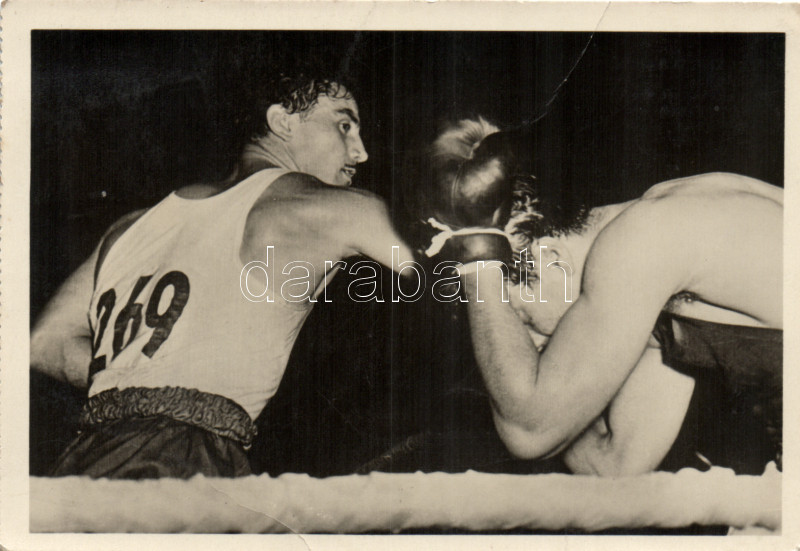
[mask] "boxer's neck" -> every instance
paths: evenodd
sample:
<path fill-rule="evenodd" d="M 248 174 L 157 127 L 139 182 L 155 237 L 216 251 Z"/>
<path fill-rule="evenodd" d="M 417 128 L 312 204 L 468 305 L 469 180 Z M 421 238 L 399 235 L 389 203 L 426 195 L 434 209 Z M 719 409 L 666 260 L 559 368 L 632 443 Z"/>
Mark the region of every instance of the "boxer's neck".
<path fill-rule="evenodd" d="M 636 200 L 626 202 L 607 205 L 591 209 L 586 226 L 585 234 L 589 234 L 592 243 L 599 233 L 620 214 L 635 202 Z"/>
<path fill-rule="evenodd" d="M 240 181 L 261 170 L 269 168 L 282 168 L 293 171 L 300 171 L 284 141 L 269 133 L 256 141 L 246 144 L 239 159 L 238 181 Z"/>

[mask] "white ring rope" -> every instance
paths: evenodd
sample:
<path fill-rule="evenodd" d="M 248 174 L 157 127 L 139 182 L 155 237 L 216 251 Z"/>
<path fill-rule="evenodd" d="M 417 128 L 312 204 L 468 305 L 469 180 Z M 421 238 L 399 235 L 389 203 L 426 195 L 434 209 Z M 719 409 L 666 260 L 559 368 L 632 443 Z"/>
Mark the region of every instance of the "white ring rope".
<path fill-rule="evenodd" d="M 189 480 L 170 479 L 135 481 L 92 480 L 84 477 L 31 478 L 31 532 L 44 532 L 333 533 L 394 532 L 427 528 L 447 528 L 478 531 L 517 529 L 546 530 L 576 529 L 589 532 L 611 528 L 682 527 L 694 524 L 781 529 L 781 474 L 773 467 L 761 476 L 735 475 L 731 470 L 715 467 L 704 473 L 688 468 L 676 473 L 656 473 L 617 479 L 562 474 L 510 475 L 469 472 L 456 474 L 434 473 L 395 474 L 377 473 L 316 479 L 300 474 L 285 474 L 274 479 L 265 475 L 234 479 L 195 477 Z"/>

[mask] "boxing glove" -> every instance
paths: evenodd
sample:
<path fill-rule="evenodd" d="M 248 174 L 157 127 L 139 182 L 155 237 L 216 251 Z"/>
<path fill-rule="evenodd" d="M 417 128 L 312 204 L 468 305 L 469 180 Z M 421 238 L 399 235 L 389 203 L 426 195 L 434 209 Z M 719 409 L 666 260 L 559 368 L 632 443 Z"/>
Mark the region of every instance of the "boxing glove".
<path fill-rule="evenodd" d="M 465 264 L 479 260 L 498 260 L 505 263 L 511 262 L 512 252 L 508 239 L 503 230 L 509 218 L 512 204 L 517 161 L 518 137 L 516 133 L 496 132 L 483 137 L 473 145 L 469 158 L 456 158 L 452 155 L 434 160 L 433 167 L 438 173 L 440 201 L 430 224 L 442 231 L 431 241 L 431 247 L 425 252 L 430 256 L 438 255 Z"/>

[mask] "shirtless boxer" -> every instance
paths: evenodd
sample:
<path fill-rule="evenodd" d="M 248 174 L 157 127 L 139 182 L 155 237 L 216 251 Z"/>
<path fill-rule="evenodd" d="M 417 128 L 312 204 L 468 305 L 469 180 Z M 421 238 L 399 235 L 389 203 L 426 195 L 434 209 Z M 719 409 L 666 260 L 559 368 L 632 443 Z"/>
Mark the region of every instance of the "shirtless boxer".
<path fill-rule="evenodd" d="M 757 418 L 769 452 L 765 460 L 780 460 L 782 424 L 782 236 L 783 190 L 751 178 L 718 172 L 656 184 L 638 200 L 588 209 L 562 204 L 561 190 L 515 174 L 509 135 L 486 125 L 478 134 L 473 126 L 464 154 L 455 152 L 446 142 L 467 137 L 463 123 L 459 132 L 443 135 L 435 146 L 441 183 L 450 187 L 450 204 L 461 201 L 459 226 L 496 226 L 493 234 L 472 228 L 469 235 L 452 236 L 442 253 L 465 264 L 461 277 L 466 296 L 476 358 L 491 397 L 496 428 L 512 454 L 526 458 L 549 457 L 568 448 L 564 461 L 576 472 L 614 475 L 646 472 L 657 467 L 677 438 L 695 388 L 695 376 L 711 373 L 743 423 Z M 514 192 L 512 217 L 505 229 L 516 251 L 526 249 L 533 264 L 518 284 L 508 285 L 508 303 L 501 300 L 504 282 L 494 261 L 510 262 L 512 247 L 496 232 L 507 220 Z M 483 202 L 484 214 L 480 220 L 463 207 L 466 198 L 471 206 Z M 747 448 L 751 442 L 735 442 L 727 446 Z M 719 423 L 713 410 L 705 423 Z M 540 335 L 549 340 L 546 346 L 536 346 Z M 736 433 L 736 426 L 719 432 Z"/>
<path fill-rule="evenodd" d="M 91 257 L 68 278 L 31 329 L 31 366 L 79 387 L 88 387 L 89 399 L 80 419 L 84 429 L 58 460 L 52 474 L 123 478 L 247 475 L 250 469 L 245 452 L 256 432 L 253 422 L 278 387 L 295 340 L 316 299 L 335 272 L 335 261 L 360 253 L 392 267 L 392 246 L 398 246 L 400 263 L 413 257 L 392 227 L 384 201 L 369 192 L 350 188 L 358 164 L 366 161 L 357 105 L 350 92 L 338 82 L 302 77 L 277 80 L 261 114 L 259 128 L 244 149 L 233 175 L 224 182 L 183 187 L 150 209 L 124 217 L 110 228 Z"/>

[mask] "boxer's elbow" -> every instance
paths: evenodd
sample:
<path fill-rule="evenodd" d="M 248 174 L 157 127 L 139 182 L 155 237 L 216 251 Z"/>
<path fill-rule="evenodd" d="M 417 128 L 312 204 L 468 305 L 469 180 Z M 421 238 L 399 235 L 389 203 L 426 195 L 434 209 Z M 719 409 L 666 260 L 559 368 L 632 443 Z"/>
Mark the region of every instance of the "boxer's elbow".
<path fill-rule="evenodd" d="M 79 388 L 87 387 L 88 366 L 91 359 L 91 336 L 78 333 L 65 334 L 65 331 L 54 331 L 52 327 L 40 325 L 32 329 L 30 343 L 30 368 L 60 381 L 68 383 Z"/>
<path fill-rule="evenodd" d="M 520 459 L 542 459 L 551 457 L 563 451 L 569 443 L 570 439 L 552 428 L 545 428 L 542 423 L 532 422 L 521 422 L 505 418 L 496 412 L 494 418 L 496 428 L 501 439 L 510 453 Z"/>
<path fill-rule="evenodd" d="M 29 360 L 31 369 L 48 375 L 61 381 L 66 382 L 66 375 L 63 370 L 64 360 L 64 355 L 61 349 L 62 339 L 59 339 L 44 327 L 34 327 L 31 331 Z"/>

